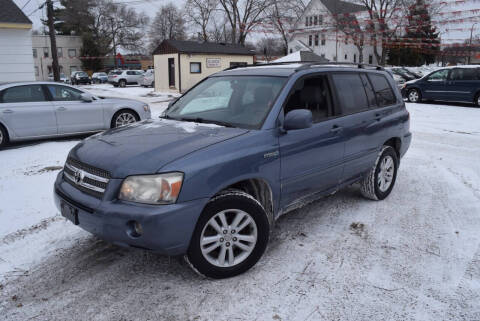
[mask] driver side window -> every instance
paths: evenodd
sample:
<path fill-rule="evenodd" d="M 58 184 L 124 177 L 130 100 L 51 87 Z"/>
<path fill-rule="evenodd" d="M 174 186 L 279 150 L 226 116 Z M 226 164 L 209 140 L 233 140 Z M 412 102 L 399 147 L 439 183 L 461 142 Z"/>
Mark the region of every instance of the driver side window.
<path fill-rule="evenodd" d="M 427 81 L 446 81 L 449 71 L 448 69 L 444 69 L 433 73 L 429 76 L 428 75 Z"/>
<path fill-rule="evenodd" d="M 82 92 L 73 88 L 68 87 L 64 86 L 54 85 L 48 85 L 48 89 L 52 97 L 53 101 L 80 101 L 81 99 Z"/>
<path fill-rule="evenodd" d="M 313 119 L 313 123 L 317 123 L 331 116 L 331 99 L 327 76 L 317 76 L 299 80 L 290 94 L 290 96 L 284 108 L 285 115 L 289 112 L 296 109 L 309 109 L 312 113 Z"/>

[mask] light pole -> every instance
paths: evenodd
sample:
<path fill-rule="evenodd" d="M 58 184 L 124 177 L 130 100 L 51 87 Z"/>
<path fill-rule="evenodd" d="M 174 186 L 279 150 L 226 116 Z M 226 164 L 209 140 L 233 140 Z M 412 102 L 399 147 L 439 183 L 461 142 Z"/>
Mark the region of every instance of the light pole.
<path fill-rule="evenodd" d="M 473 32 L 475 25 L 479 23 L 477 22 L 473 23 L 473 24 L 471 28 L 471 31 L 469 45 L 470 45 L 469 48 L 468 64 L 470 64 L 471 60 L 472 48 Z"/>

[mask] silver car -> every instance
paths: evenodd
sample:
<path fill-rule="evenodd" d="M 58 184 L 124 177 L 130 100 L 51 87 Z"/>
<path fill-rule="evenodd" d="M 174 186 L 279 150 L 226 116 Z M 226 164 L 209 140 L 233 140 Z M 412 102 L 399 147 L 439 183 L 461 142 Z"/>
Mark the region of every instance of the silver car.
<path fill-rule="evenodd" d="M 107 98 L 95 96 L 83 90 L 67 85 L 50 82 L 24 82 L 0 84 L 0 148 L 4 146 L 10 141 L 15 141 L 49 137 L 73 135 L 83 133 L 96 132 L 129 124 L 137 121 L 151 118 L 151 112 L 148 104 L 135 100 L 116 98 Z"/>
<path fill-rule="evenodd" d="M 128 85 L 138 85 L 139 82 L 144 72 L 140 70 L 114 70 L 109 73 L 108 78 L 108 82 L 112 84 L 115 87 L 125 87 Z"/>
<path fill-rule="evenodd" d="M 143 87 L 154 87 L 155 85 L 155 78 L 154 71 L 153 69 L 149 69 L 143 74 L 141 80 L 140 78 L 139 84 Z"/>

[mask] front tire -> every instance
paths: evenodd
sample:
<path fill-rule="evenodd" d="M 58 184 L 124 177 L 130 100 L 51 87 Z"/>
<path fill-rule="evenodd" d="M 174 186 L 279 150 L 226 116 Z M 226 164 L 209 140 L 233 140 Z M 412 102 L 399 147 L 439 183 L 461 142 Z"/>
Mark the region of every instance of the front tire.
<path fill-rule="evenodd" d="M 231 190 L 215 197 L 208 203 L 198 221 L 190 243 L 189 249 L 185 258 L 194 270 L 204 276 L 219 279 L 232 277 L 243 273 L 255 265 L 265 251 L 268 242 L 270 229 L 268 218 L 262 205 L 250 195 L 238 190 Z"/>
<path fill-rule="evenodd" d="M 410 89 L 407 93 L 407 98 L 409 102 L 414 103 L 420 103 L 422 99 L 420 91 L 417 89 Z"/>
<path fill-rule="evenodd" d="M 121 88 L 125 88 L 127 83 L 126 82 L 125 80 L 121 80 L 119 81 L 119 85 Z"/>
<path fill-rule="evenodd" d="M 140 120 L 139 116 L 134 112 L 129 110 L 121 110 L 117 112 L 116 112 L 114 116 L 112 117 L 111 128 L 116 128 L 131 124 L 136 122 Z"/>
<path fill-rule="evenodd" d="M 384 200 L 391 192 L 395 183 L 398 170 L 399 162 L 397 154 L 393 147 L 389 146 L 383 146 L 375 163 L 375 164 L 365 177 L 361 180 L 361 192 L 364 197 L 374 200 Z"/>
<path fill-rule="evenodd" d="M 480 107 L 480 93 L 478 93 L 475 98 L 474 103 L 476 107 Z"/>
<path fill-rule="evenodd" d="M 9 141 L 9 138 L 8 133 L 4 127 L 0 124 L 0 149 L 1 149 L 7 145 Z"/>

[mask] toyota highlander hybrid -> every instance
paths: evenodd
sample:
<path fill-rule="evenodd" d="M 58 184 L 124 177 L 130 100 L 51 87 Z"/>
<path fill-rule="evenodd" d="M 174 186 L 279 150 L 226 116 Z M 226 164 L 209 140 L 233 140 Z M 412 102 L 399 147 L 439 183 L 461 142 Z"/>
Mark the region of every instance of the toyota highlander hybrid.
<path fill-rule="evenodd" d="M 62 215 L 80 227 L 105 240 L 119 245 L 150 250 L 167 255 L 183 255 L 193 268 L 202 275 L 214 278 L 226 278 L 245 272 L 257 262 L 265 251 L 275 220 L 283 214 L 354 183 L 359 183 L 361 193 L 371 200 L 382 200 L 390 194 L 394 186 L 401 158 L 410 146 L 409 115 L 393 78 L 383 68 L 361 65 L 345 66 L 310 63 L 293 63 L 231 68 L 208 77 L 171 104 L 160 119 L 143 121 L 107 131 L 84 140 L 72 149 L 54 185 L 55 202 Z"/>

